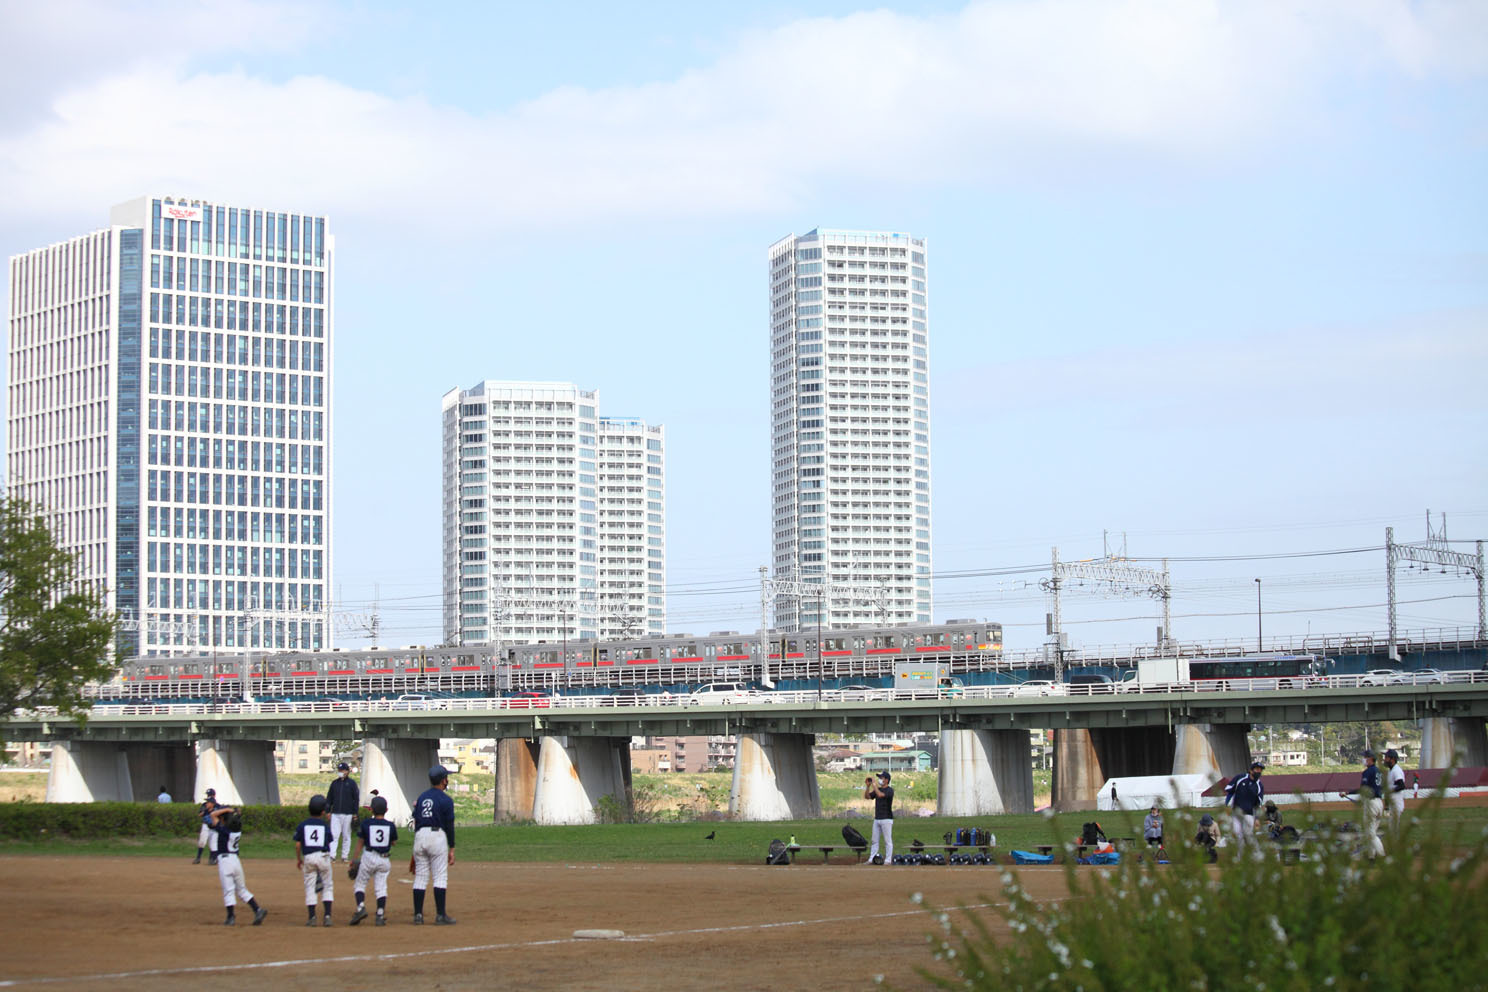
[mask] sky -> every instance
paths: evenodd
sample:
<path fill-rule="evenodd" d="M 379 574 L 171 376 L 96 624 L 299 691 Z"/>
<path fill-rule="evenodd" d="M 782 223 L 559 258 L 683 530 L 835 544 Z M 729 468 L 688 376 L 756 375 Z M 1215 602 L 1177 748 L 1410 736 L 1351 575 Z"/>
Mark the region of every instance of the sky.
<path fill-rule="evenodd" d="M 1145 568 L 1169 558 L 1173 636 L 1188 640 L 1315 635 L 1386 629 L 1384 528 L 1401 541 L 1424 541 L 1428 508 L 1460 551 L 1488 535 L 1488 4 L 1434 0 L 999 0 L 862 7 L 849 3 L 443 4 L 0 0 L 0 254 L 8 256 L 105 226 L 110 205 L 151 192 L 329 215 L 336 240 L 333 597 L 345 612 L 379 608 L 386 644 L 440 641 L 440 397 L 484 379 L 568 381 L 601 392 L 601 413 L 665 424 L 668 438 L 668 614 L 672 631 L 754 630 L 770 543 L 767 246 L 817 226 L 904 231 L 929 240 L 934 614 L 1001 620 L 1010 649 L 1042 643 L 1049 562 L 1124 553 Z M 1062 603 L 1066 630 L 1080 646 L 1151 642 L 1158 608 L 1151 596 L 1074 586 Z M 1400 573 L 1401 628 L 1453 627 L 1477 622 L 1472 576 L 1412 571 Z"/>

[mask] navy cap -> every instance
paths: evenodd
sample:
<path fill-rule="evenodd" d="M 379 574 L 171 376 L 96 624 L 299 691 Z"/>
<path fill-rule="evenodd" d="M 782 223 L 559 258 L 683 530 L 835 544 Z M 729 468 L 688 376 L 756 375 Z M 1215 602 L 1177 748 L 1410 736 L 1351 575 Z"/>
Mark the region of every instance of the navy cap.
<path fill-rule="evenodd" d="M 1384 757 L 1388 760 L 1398 762 L 1399 756 L 1395 749 L 1388 749 L 1385 753 Z"/>
<path fill-rule="evenodd" d="M 448 778 L 448 771 L 442 764 L 438 764 L 430 768 L 429 773 L 429 779 L 432 785 Z"/>
<path fill-rule="evenodd" d="M 889 771 L 885 770 L 879 772 L 878 775 L 879 778 L 886 782 L 891 781 L 891 775 Z"/>
<path fill-rule="evenodd" d="M 214 788 L 207 788 L 204 794 L 208 797 L 215 797 L 216 793 Z"/>
<path fill-rule="evenodd" d="M 349 765 L 344 761 L 337 764 L 337 771 L 349 771 Z"/>
<path fill-rule="evenodd" d="M 1367 749 L 1362 752 L 1362 757 L 1366 759 L 1372 759 L 1376 757 L 1374 750 Z"/>

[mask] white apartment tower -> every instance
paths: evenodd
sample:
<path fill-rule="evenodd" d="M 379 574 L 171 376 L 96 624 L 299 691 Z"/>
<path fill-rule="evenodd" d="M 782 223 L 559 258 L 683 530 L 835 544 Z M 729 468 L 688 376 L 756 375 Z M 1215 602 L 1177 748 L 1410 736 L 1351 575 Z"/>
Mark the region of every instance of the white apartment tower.
<path fill-rule="evenodd" d="M 145 655 L 329 647 L 328 594 L 331 581 L 330 485 L 333 240 L 325 217 L 163 196 L 148 196 L 113 207 L 108 227 L 10 258 L 6 483 L 51 516 L 60 545 L 77 556 L 83 581 L 96 584 L 123 619 L 123 649 Z"/>
<path fill-rule="evenodd" d="M 469 389 L 450 390 L 443 399 L 444 477 L 443 524 L 444 617 L 448 644 L 506 644 L 573 639 L 642 636 L 665 631 L 665 429 L 633 419 L 600 417 L 598 393 L 565 383 L 484 381 Z"/>
<path fill-rule="evenodd" d="M 927 280 L 925 240 L 899 233 L 818 229 L 779 241 L 769 249 L 771 345 L 773 572 L 784 584 L 775 599 L 775 624 L 784 630 L 856 623 L 929 623 L 932 612 Z"/>

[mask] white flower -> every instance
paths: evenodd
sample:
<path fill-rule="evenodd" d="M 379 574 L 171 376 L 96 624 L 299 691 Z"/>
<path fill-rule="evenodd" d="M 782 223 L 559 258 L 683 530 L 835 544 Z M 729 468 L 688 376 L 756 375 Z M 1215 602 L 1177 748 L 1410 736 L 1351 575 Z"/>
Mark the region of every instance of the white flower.
<path fill-rule="evenodd" d="M 911 900 L 914 904 L 918 905 L 923 902 L 923 894 L 920 892 L 916 892 L 911 895 Z"/>
<path fill-rule="evenodd" d="M 1287 934 L 1275 915 L 1269 915 L 1266 920 L 1274 935 L 1278 942 L 1285 944 L 1287 941 Z"/>

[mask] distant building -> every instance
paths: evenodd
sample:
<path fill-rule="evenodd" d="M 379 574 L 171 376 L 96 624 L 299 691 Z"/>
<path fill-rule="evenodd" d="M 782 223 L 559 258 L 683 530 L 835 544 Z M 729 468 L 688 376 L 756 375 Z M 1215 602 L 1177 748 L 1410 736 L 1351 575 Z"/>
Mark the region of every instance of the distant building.
<path fill-rule="evenodd" d="M 768 284 L 770 314 L 773 565 L 775 576 L 802 586 L 775 599 L 776 626 L 786 630 L 812 629 L 819 620 L 828 627 L 851 623 L 900 624 L 932 622 L 929 345 L 926 240 L 897 232 L 817 229 L 778 241 L 769 249 Z M 820 600 L 808 591 L 813 583 L 829 586 Z"/>
<path fill-rule="evenodd" d="M 695 736 L 655 736 L 647 738 L 645 747 L 664 750 L 670 753 L 671 771 L 685 773 L 696 773 L 719 769 L 732 769 L 734 764 L 736 744 L 732 736 L 725 735 Z M 633 746 L 632 755 L 637 752 Z"/>
<path fill-rule="evenodd" d="M 10 258 L 6 470 L 9 491 L 36 504 L 50 518 L 58 544 L 77 558 L 80 581 L 98 590 L 121 619 L 120 646 L 127 655 L 238 653 L 250 648 L 309 650 L 332 647 L 329 619 L 334 239 L 324 216 L 154 195 L 116 205 L 103 228 Z"/>
<path fill-rule="evenodd" d="M 930 753 L 919 750 L 903 750 L 901 751 L 884 751 L 867 753 L 861 756 L 862 768 L 866 771 L 875 773 L 886 770 L 895 773 L 903 771 L 915 772 L 931 770 L 932 766 Z"/>
<path fill-rule="evenodd" d="M 633 747 L 630 753 L 632 772 L 649 774 L 671 772 L 673 768 L 671 751 L 667 748 L 642 746 L 644 747 Z"/>
<path fill-rule="evenodd" d="M 484 381 L 468 389 L 453 389 L 443 397 L 443 575 L 445 640 L 451 644 L 523 643 L 664 633 L 666 620 L 665 430 L 632 418 L 606 418 L 599 415 L 599 394 L 567 383 Z"/>
<path fill-rule="evenodd" d="M 277 772 L 287 774 L 334 774 L 338 760 L 335 740 L 280 740 L 275 742 L 274 759 Z"/>

